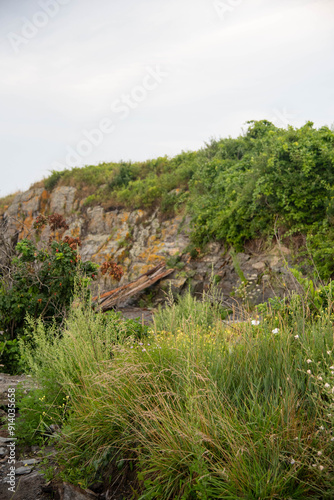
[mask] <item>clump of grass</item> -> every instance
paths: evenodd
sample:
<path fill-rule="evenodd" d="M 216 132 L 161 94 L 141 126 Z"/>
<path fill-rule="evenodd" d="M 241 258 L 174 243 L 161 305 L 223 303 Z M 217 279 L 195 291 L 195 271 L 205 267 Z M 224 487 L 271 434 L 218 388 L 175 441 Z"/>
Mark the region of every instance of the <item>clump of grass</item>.
<path fill-rule="evenodd" d="M 104 335 L 98 327 L 101 320 L 86 311 L 80 313 L 80 326 L 73 320 L 57 345 L 48 343 L 49 356 L 44 363 L 53 372 L 64 393 L 71 395 L 69 415 L 62 430 L 61 449 L 58 459 L 63 478 L 88 484 L 102 474 L 106 458 L 113 463 L 132 463 L 136 469 L 143 499 L 239 499 L 243 498 L 270 499 L 330 499 L 334 496 L 333 384 L 333 330 L 330 316 L 315 319 L 310 323 L 302 317 L 293 325 L 268 317 L 266 321 L 250 321 L 230 325 L 220 322 L 215 306 L 207 302 L 199 303 L 189 295 L 158 313 L 150 337 L 140 341 L 125 335 L 113 342 L 111 359 L 101 340 Z M 52 367 L 55 359 L 61 360 L 56 368 Z"/>
<path fill-rule="evenodd" d="M 200 300 L 195 300 L 189 289 L 185 294 L 177 297 L 177 301 L 175 301 L 171 288 L 166 295 L 167 301 L 167 307 L 158 306 L 158 311 L 154 317 L 154 325 L 155 331 L 167 331 L 171 333 L 179 329 L 184 327 L 185 322 L 191 323 L 201 327 L 205 330 L 214 326 L 221 330 L 223 326 L 222 320 L 227 316 L 227 311 L 221 305 L 222 296 L 221 298 L 217 287 L 211 284 L 208 290 L 204 292 Z"/>
<path fill-rule="evenodd" d="M 21 417 L 17 423 L 17 436 L 26 443 L 32 443 L 37 440 L 44 428 L 57 421 L 62 424 L 64 420 L 64 405 L 68 408 L 69 401 L 72 397 L 72 388 L 81 387 L 83 378 L 89 374 L 95 374 L 99 372 L 105 361 L 113 358 L 118 344 L 126 339 L 139 339 L 146 334 L 146 328 L 131 320 L 125 321 L 117 313 L 109 312 L 105 315 L 95 313 L 88 302 L 81 302 L 78 297 L 73 302 L 70 314 L 62 330 L 55 326 L 47 328 L 41 320 L 27 319 L 27 327 L 26 334 L 19 341 L 22 367 L 36 380 L 38 387 L 35 391 L 30 392 L 26 395 L 21 393 L 20 412 Z"/>

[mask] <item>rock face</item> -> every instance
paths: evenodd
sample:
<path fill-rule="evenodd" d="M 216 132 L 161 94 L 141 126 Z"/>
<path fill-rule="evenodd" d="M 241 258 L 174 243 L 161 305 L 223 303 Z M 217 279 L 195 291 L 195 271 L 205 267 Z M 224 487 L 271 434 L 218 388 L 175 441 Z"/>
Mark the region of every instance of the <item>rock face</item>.
<path fill-rule="evenodd" d="M 17 195 L 2 217 L 5 223 L 8 236 L 13 236 L 19 230 L 19 238 L 27 236 L 38 213 L 49 214 L 58 212 L 66 218 L 69 228 L 66 234 L 75 237 L 80 237 L 82 244 L 80 251 L 83 260 L 92 260 L 100 264 L 109 257 L 117 262 L 125 269 L 121 284 L 134 279 L 164 260 L 177 269 L 171 276 L 154 286 L 154 294 L 158 296 L 158 301 L 163 299 L 163 293 L 170 285 L 175 292 L 180 292 L 190 286 L 195 294 L 201 294 L 208 286 L 212 274 L 225 299 L 231 302 L 239 298 L 245 298 L 252 303 L 259 303 L 278 293 L 283 294 L 292 284 L 285 263 L 289 256 L 289 249 L 277 246 L 267 253 L 257 253 L 253 252 L 234 254 L 228 253 L 222 244 L 212 242 L 207 248 L 206 253 L 193 259 L 187 251 L 189 243 L 190 217 L 181 214 L 164 221 L 158 212 L 150 213 L 140 210 L 129 211 L 118 209 L 106 211 L 101 205 L 85 209 L 75 188 L 63 186 L 55 189 L 50 193 L 38 186 Z M 100 278 L 99 287 L 100 292 L 112 289 L 116 285 L 107 278 Z M 40 237 L 45 241 L 49 235 L 46 229 Z"/>

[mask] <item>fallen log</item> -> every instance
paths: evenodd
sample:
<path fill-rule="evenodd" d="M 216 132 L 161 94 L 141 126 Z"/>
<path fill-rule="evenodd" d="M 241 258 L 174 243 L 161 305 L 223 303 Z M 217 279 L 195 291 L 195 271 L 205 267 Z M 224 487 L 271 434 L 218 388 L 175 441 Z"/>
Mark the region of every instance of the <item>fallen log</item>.
<path fill-rule="evenodd" d="M 160 264 L 143 274 L 133 281 L 103 294 L 93 298 L 93 304 L 96 304 L 96 310 L 103 312 L 113 309 L 115 306 L 141 291 L 149 287 L 158 281 L 172 273 L 175 269 L 166 269 L 165 263 L 160 263 Z"/>

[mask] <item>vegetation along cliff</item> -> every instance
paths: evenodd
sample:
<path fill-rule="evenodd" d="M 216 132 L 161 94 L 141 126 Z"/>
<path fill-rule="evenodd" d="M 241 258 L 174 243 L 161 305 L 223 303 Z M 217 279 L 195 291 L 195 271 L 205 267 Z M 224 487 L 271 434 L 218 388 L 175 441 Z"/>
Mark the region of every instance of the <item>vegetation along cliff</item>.
<path fill-rule="evenodd" d="M 251 123 L 242 137 L 213 140 L 200 150 L 138 163 L 107 163 L 54 173 L 28 190 L 0 200 L 1 231 L 0 236 L 0 350 L 2 371 L 30 375 L 16 394 L 17 414 L 13 411 L 1 429 L 0 444 L 10 442 L 15 420 L 19 462 L 14 472 L 4 463 L 9 450 L 0 447 L 0 498 L 56 498 L 143 499 L 318 499 L 334 499 L 334 345 L 333 340 L 334 258 L 334 132 L 326 126 L 316 130 L 310 122 L 299 129 L 279 129 L 266 120 Z M 149 325 L 126 318 L 117 310 L 98 311 L 102 295 L 141 276 L 137 294 L 129 302 L 154 316 Z M 9 400 L 13 405 L 15 388 L 10 376 L 1 374 L 0 409 L 2 416 Z M 17 496 L 13 497 L 5 478 L 10 474 L 25 477 L 17 482 Z M 40 462 L 45 444 L 48 455 Z M 90 290 L 101 295 L 92 300 Z M 153 283 L 154 275 L 164 278 Z M 151 285 L 143 292 L 142 283 Z"/>
<path fill-rule="evenodd" d="M 250 302 L 257 303 L 277 293 L 282 293 L 288 284 L 284 262 L 287 257 L 290 263 L 299 263 L 303 272 L 314 272 L 322 279 L 328 279 L 334 274 L 333 241 L 334 132 L 325 126 L 316 131 L 310 122 L 299 129 L 278 129 L 268 121 L 250 122 L 247 133 L 235 139 L 213 140 L 198 152 L 184 152 L 173 158 L 161 157 L 150 161 L 134 163 L 108 163 L 52 173 L 48 178 L 34 185 L 27 191 L 0 200 L 2 223 L 8 236 L 22 238 L 28 234 L 38 214 L 47 215 L 57 213 L 63 215 L 69 226 L 67 235 L 80 238 L 82 245 L 80 251 L 83 258 L 101 264 L 109 258 L 122 266 L 124 273 L 121 283 L 133 279 L 162 261 L 177 270 L 166 280 L 165 287 L 170 283 L 178 290 L 191 286 L 195 292 L 201 292 L 208 283 L 211 273 L 226 297 L 244 296 L 247 290 Z M 109 279 L 100 277 L 100 292 L 116 285 Z M 49 238 L 48 230 L 41 233 L 41 240 Z"/>

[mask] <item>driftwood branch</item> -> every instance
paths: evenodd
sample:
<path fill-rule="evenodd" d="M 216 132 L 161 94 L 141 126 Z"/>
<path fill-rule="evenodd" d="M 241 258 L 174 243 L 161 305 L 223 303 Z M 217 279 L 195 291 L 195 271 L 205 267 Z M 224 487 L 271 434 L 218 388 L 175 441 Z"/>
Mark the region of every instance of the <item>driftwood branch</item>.
<path fill-rule="evenodd" d="M 159 265 L 143 274 L 135 280 L 127 284 L 93 298 L 93 303 L 97 305 L 96 309 L 102 312 L 108 311 L 115 306 L 141 291 L 149 287 L 158 281 L 172 273 L 175 269 L 166 269 L 164 262 L 159 264 Z"/>

